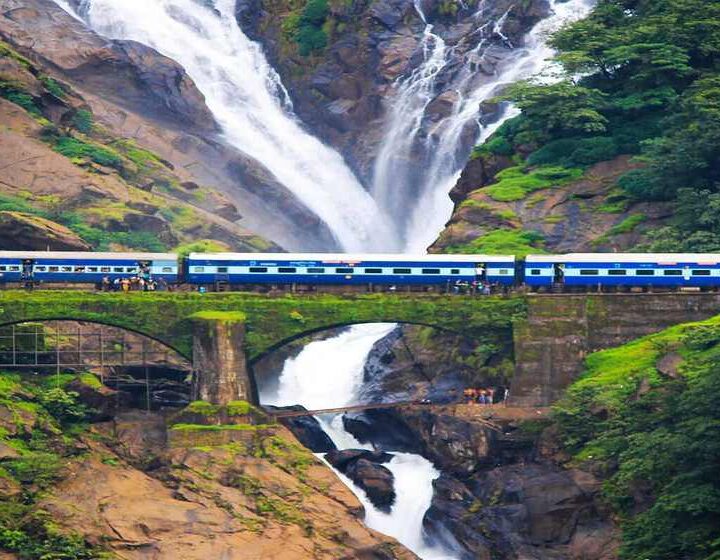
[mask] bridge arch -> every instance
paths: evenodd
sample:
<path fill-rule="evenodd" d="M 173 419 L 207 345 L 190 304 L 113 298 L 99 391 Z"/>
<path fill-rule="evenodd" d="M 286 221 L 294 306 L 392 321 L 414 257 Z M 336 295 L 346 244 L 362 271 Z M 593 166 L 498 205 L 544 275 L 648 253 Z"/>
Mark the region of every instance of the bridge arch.
<path fill-rule="evenodd" d="M 369 320 L 349 321 L 345 321 L 318 326 L 299 331 L 275 342 L 258 353 L 248 357 L 248 365 L 250 368 L 270 355 L 295 341 L 320 333 L 354 326 L 386 323 L 391 324 L 426 327 L 472 340 L 475 336 L 464 333 L 457 329 L 431 323 L 430 322 L 393 320 Z"/>
<path fill-rule="evenodd" d="M 181 357 L 186 361 L 191 362 L 193 357 L 188 355 L 186 351 L 174 346 L 172 342 L 163 339 L 153 334 L 132 327 L 120 321 L 89 319 L 84 317 L 42 315 L 38 316 L 30 316 L 26 318 L 0 322 L 0 329 L 24 324 L 35 323 L 70 322 L 99 325 L 125 331 L 150 340 L 166 348 Z"/>

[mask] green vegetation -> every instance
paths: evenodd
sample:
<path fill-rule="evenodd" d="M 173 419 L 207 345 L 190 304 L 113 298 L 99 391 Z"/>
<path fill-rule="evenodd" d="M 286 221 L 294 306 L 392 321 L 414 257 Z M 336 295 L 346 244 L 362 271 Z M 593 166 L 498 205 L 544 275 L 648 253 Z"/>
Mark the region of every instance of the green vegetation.
<path fill-rule="evenodd" d="M 237 319 L 236 312 L 247 315 L 246 349 L 250 359 L 286 341 L 290 341 L 306 333 L 342 325 L 371 322 L 402 322 L 433 325 L 473 337 L 480 337 L 490 332 L 506 337 L 514 319 L 525 315 L 527 301 L 521 296 L 504 297 L 458 298 L 427 294 L 410 295 L 384 294 L 367 294 L 350 296 L 293 294 L 270 298 L 259 294 L 233 293 L 134 292 L 128 294 L 64 291 L 61 295 L 56 291 L 36 291 L 31 293 L 0 290 L 0 322 L 10 323 L 30 320 L 35 317 L 51 318 L 58 317 L 101 322 L 131 329 L 165 342 L 189 357 L 191 348 L 192 315 L 199 312 L 223 312 Z M 293 310 L 300 313 L 305 322 L 297 321 L 292 315 Z"/>
<path fill-rule="evenodd" d="M 240 323 L 245 323 L 247 320 L 247 315 L 240 311 L 200 311 L 192 315 L 191 318 L 196 320 L 218 322 L 227 324 Z"/>
<path fill-rule="evenodd" d="M 553 84 L 528 82 L 514 86 L 507 95 L 524 113 L 504 124 L 478 154 L 510 155 L 517 146 L 536 148 L 527 159 L 527 165 L 580 168 L 624 154 L 634 155 L 643 167 L 628 172 L 618 181 L 628 201 L 609 203 L 600 212 L 623 211 L 630 201 L 672 201 L 678 209 L 670 225 L 654 235 L 643 249 L 659 251 L 720 251 L 720 96 L 720 42 L 720 2 L 701 0 L 599 0 L 590 16 L 557 32 L 551 41 L 567 79 Z M 515 187 L 499 193 L 504 200 L 520 198 L 524 189 Z"/>
<path fill-rule="evenodd" d="M 174 248 L 173 251 L 183 257 L 187 256 L 191 253 L 205 253 L 222 252 L 227 251 L 228 247 L 217 241 L 204 239 L 180 245 Z"/>
<path fill-rule="evenodd" d="M 604 497 L 620 518 L 623 531 L 622 559 L 627 560 L 655 559 L 660 560 L 709 560 L 717 558 L 720 550 L 720 473 L 717 468 L 720 457 L 720 410 L 716 401 L 720 390 L 720 317 L 700 323 L 681 325 L 617 348 L 589 355 L 586 364 L 587 370 L 555 407 L 554 415 L 564 444 L 578 462 L 592 462 L 594 472 L 605 472 L 607 479 L 603 488 Z M 680 360 L 676 374 L 664 375 L 657 369 L 657 362 L 670 353 Z"/>
<path fill-rule="evenodd" d="M 560 167 L 541 167 L 527 171 L 522 167 L 512 167 L 503 170 L 496 175 L 497 182 L 485 188 L 484 192 L 496 201 L 507 202 L 521 200 L 531 193 L 538 190 L 560 186 L 577 179 L 583 175 L 582 169 L 572 169 Z"/>
<path fill-rule="evenodd" d="M 6 411 L 0 425 L 0 443 L 16 452 L 17 457 L 4 457 L 0 474 L 6 485 L 15 485 L 20 493 L 11 492 L 0 500 L 0 548 L 16 554 L 21 560 L 83 560 L 111 558 L 109 554 L 88 544 L 77 534 L 61 531 L 50 513 L 43 510 L 40 504 L 47 491 L 60 479 L 65 468 L 77 455 L 76 436 L 83 428 L 86 409 L 76 401 L 76 395 L 57 388 L 48 390 L 35 377 L 0 372 L 0 407 Z"/>
<path fill-rule="evenodd" d="M 514 255 L 518 257 L 523 257 L 529 254 L 541 254 L 545 252 L 542 247 L 543 237 L 540 233 L 519 230 L 505 229 L 498 229 L 477 238 L 466 244 L 447 247 L 447 251 L 451 253 L 460 253 L 471 254 L 475 253 L 486 254 Z"/>
<path fill-rule="evenodd" d="M 326 23 L 329 12 L 328 0 L 307 0 L 304 7 L 298 11 L 291 12 L 285 19 L 282 24 L 283 33 L 287 38 L 291 39 L 297 44 L 299 52 L 303 57 L 324 49 L 327 45 L 328 35 L 324 27 Z"/>

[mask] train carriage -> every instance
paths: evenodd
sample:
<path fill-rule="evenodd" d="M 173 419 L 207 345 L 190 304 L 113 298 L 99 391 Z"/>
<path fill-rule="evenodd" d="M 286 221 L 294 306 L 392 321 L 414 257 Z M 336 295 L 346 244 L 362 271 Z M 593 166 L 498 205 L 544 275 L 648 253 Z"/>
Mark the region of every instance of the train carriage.
<path fill-rule="evenodd" d="M 707 288 L 720 286 L 720 254 L 685 254 L 665 253 L 661 254 L 639 253 L 608 253 L 602 254 L 530 255 L 525 259 L 525 284 L 531 287 L 548 287 L 559 284 L 568 287 L 651 287 L 680 288 L 684 287 Z"/>
<path fill-rule="evenodd" d="M 136 275 L 145 267 L 154 279 L 162 278 L 169 283 L 177 283 L 179 279 L 178 255 L 170 253 L 117 253 L 0 251 L 0 282 L 19 282 L 28 281 L 48 283 L 99 283 L 106 275 L 112 281 L 118 278 L 129 278 Z"/>
<path fill-rule="evenodd" d="M 361 255 L 337 254 L 314 254 L 270 253 L 266 254 L 230 253 L 215 254 L 201 253 L 191 253 L 184 264 L 186 281 L 195 284 L 213 284 L 219 282 L 234 284 L 306 284 L 361 285 L 365 284 L 406 285 L 446 285 L 457 281 L 470 282 L 477 280 L 511 286 L 515 281 L 515 256 L 461 255 L 392 255 L 370 254 Z"/>

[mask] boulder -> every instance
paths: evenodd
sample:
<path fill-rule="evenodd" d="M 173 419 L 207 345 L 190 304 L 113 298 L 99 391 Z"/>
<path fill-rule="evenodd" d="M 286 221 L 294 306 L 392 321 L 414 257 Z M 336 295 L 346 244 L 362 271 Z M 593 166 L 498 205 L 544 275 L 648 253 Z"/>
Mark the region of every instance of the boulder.
<path fill-rule="evenodd" d="M 13 250 L 43 251 L 47 250 L 60 251 L 86 251 L 91 250 L 91 246 L 66 227 L 50 220 L 33 215 L 17 212 L 2 211 L 0 215 L 0 249 Z"/>
<path fill-rule="evenodd" d="M 143 214 L 129 213 L 124 217 L 124 222 L 130 230 L 152 233 L 161 241 L 169 245 L 174 245 L 178 243 L 178 239 L 173 232 L 168 221 L 161 217 L 157 216 Z"/>
<path fill-rule="evenodd" d="M 326 454 L 325 459 L 334 467 L 343 472 L 347 469 L 350 463 L 363 459 L 379 464 L 388 462 L 392 459 L 393 455 L 385 452 L 361 449 L 348 449 L 344 450 L 338 450 L 332 451 Z"/>
<path fill-rule="evenodd" d="M 390 470 L 383 466 L 363 458 L 361 458 L 348 464 L 345 473 L 355 484 L 366 492 L 368 498 L 375 507 L 382 511 L 389 513 L 391 507 L 395 500 L 396 496 L 393 484 L 394 480 L 394 476 Z"/>
<path fill-rule="evenodd" d="M 316 418 L 312 416 L 302 416 L 300 417 L 281 418 L 280 422 L 290 430 L 300 443 L 315 453 L 326 453 L 336 451 L 336 447 L 329 436 L 324 432 Z M 273 406 L 264 406 L 264 409 L 271 413 L 275 411 L 304 411 L 308 409 L 300 405 L 279 407 Z"/>

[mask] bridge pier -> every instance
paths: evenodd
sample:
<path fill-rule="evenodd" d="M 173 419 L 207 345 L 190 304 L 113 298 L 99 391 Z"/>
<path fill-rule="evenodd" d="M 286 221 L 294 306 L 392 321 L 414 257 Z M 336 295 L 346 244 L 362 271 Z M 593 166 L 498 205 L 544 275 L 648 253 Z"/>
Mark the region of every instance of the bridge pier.
<path fill-rule="evenodd" d="M 560 398 L 566 389 L 583 371 L 585 358 L 589 353 L 618 346 L 678 324 L 708 319 L 720 313 L 720 293 L 666 293 L 662 294 L 596 294 L 528 297 L 528 318 L 516 321 L 514 329 L 515 371 L 511 385 L 510 404 L 514 406 L 541 407 L 550 405 Z"/>
<path fill-rule="evenodd" d="M 245 349 L 245 314 L 230 312 L 201 312 L 192 316 L 193 324 L 193 376 L 191 394 L 192 400 L 202 400 L 221 405 L 225 405 L 232 401 L 243 400 L 257 405 L 257 392 L 247 365 Z"/>

